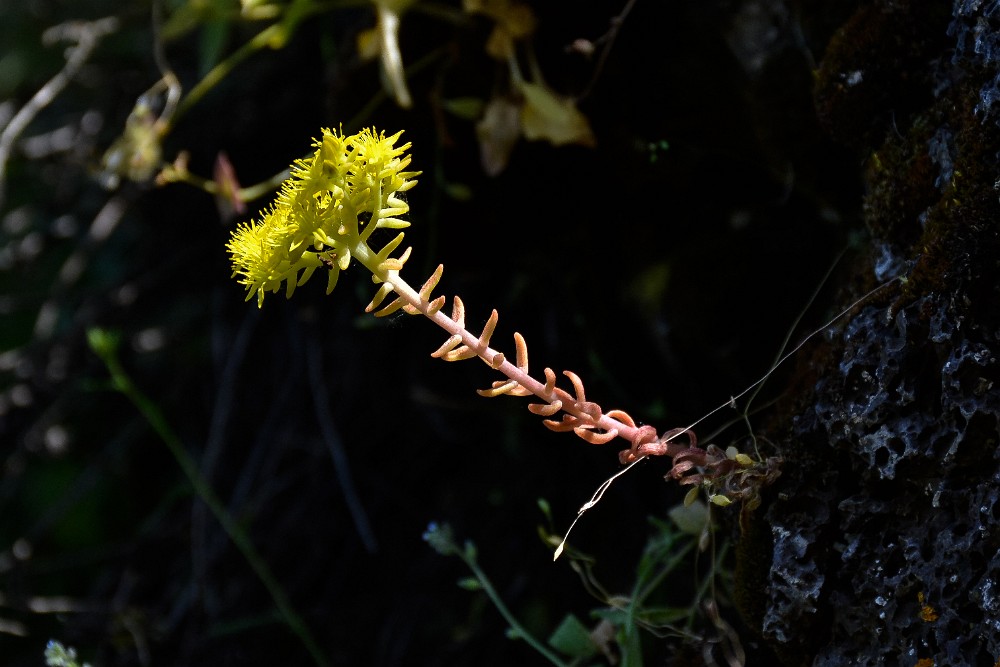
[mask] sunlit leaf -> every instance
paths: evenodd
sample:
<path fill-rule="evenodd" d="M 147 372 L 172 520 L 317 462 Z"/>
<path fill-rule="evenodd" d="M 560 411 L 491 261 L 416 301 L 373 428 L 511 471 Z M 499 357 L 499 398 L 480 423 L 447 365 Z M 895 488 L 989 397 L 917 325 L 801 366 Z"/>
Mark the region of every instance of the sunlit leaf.
<path fill-rule="evenodd" d="M 688 505 L 681 504 L 676 506 L 669 510 L 668 515 L 681 531 L 689 535 L 699 536 L 706 525 L 708 518 L 708 509 L 705 503 L 697 499 Z"/>
<path fill-rule="evenodd" d="M 572 99 L 558 95 L 543 85 L 523 82 L 519 87 L 525 101 L 521 114 L 522 132 L 528 140 L 546 140 L 555 145 L 578 144 L 592 148 L 596 143 L 588 120 L 576 107 Z"/>

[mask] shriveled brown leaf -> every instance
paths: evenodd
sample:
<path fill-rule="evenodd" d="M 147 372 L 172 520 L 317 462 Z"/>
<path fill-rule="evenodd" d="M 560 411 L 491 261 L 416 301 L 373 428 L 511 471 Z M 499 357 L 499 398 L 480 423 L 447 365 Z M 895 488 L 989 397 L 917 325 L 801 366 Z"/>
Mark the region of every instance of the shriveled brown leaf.
<path fill-rule="evenodd" d="M 491 176 L 498 176 L 507 165 L 512 151 L 520 136 L 521 131 L 520 120 L 522 107 L 506 97 L 498 96 L 487 102 L 483 116 L 476 126 L 476 133 L 480 145 L 481 161 L 484 171 Z"/>

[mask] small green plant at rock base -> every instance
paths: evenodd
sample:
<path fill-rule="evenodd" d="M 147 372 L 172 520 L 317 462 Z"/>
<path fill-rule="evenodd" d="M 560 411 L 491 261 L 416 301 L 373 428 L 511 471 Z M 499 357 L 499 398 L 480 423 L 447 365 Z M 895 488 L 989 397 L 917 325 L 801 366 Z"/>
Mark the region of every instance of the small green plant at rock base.
<path fill-rule="evenodd" d="M 574 614 L 566 614 L 544 643 L 531 634 L 508 608 L 477 561 L 477 549 L 470 540 L 460 545 L 449 525 L 432 522 L 423 535 L 424 541 L 442 556 L 458 556 L 474 575 L 461 580 L 457 584 L 467 590 L 484 592 L 507 623 L 509 638 L 523 641 L 551 663 L 560 667 L 582 664 L 603 655 L 609 664 L 619 664 L 623 667 L 642 667 L 643 659 L 640 631 L 661 638 L 668 636 L 683 637 L 704 647 L 720 646 L 725 656 L 732 655 L 736 660 L 727 660 L 727 664 L 744 664 L 738 639 L 726 623 L 719 620 L 708 589 L 714 584 L 716 569 L 712 567 L 695 595 L 695 601 L 687 606 L 665 606 L 655 598 L 668 589 L 667 578 L 686 560 L 697 540 L 676 519 L 673 523 L 650 518 L 652 533 L 637 565 L 635 581 L 631 591 L 624 595 L 610 594 L 593 573 L 594 559 L 568 547 L 572 567 L 580 576 L 584 587 L 601 605 L 589 614 L 596 622 L 592 628 Z M 705 636 L 696 635 L 692 630 L 694 618 L 703 607 L 715 627 Z M 551 546 L 553 537 L 540 529 L 544 541 Z M 547 517 L 547 503 L 539 501 Z M 725 553 L 721 553 L 715 562 L 720 562 Z M 701 510 L 707 513 L 707 509 L 702 503 Z"/>
<path fill-rule="evenodd" d="M 571 568 L 579 575 L 584 589 L 601 604 L 589 614 L 600 622 L 587 633 L 590 643 L 597 646 L 609 663 L 629 667 L 640 667 L 644 664 L 643 637 L 680 638 L 687 646 L 699 646 L 707 664 L 745 665 L 745 661 L 740 639 L 729 625 L 720 617 L 717 602 L 720 589 L 730 590 L 732 585 L 731 571 L 724 565 L 728 551 L 726 542 L 716 549 L 710 506 L 700 500 L 687 505 L 678 505 L 668 512 L 669 520 L 647 517 L 650 529 L 646 544 L 635 566 L 631 589 L 623 593 L 613 593 L 597 579 L 595 559 L 567 545 L 567 553 Z M 573 615 L 568 615 L 549 639 L 549 644 L 572 656 L 579 656 L 586 645 L 578 633 L 586 626 Z M 696 552 L 713 554 L 705 571 L 696 581 L 685 581 L 680 572 L 695 571 L 691 559 Z M 678 585 L 686 588 L 696 583 L 688 603 L 677 603 L 685 596 L 677 590 Z M 561 540 L 540 527 L 540 536 L 550 546 Z M 540 501 L 539 506 L 552 524 L 547 503 Z"/>
<path fill-rule="evenodd" d="M 666 477 L 705 489 L 715 504 L 724 505 L 740 499 L 749 511 L 759 504 L 759 489 L 777 476 L 777 460 L 762 461 L 712 445 L 700 448 L 691 427 L 671 429 L 661 434 L 651 425 L 639 426 L 625 410 L 606 410 L 587 397 L 581 377 L 570 371 L 564 371 L 572 390 L 557 387 L 557 373 L 544 367 L 542 379 L 529 374 L 527 341 L 516 332 L 514 361 L 489 345 L 499 318 L 495 309 L 478 335 L 466 328 L 466 308 L 460 297 L 453 297 L 450 315 L 445 313 L 446 297 L 432 295 L 443 275 L 441 264 L 418 290 L 399 275 L 411 253 L 411 248 L 398 252 L 409 223 L 399 218 L 410 210 L 401 194 L 415 186 L 420 172 L 410 171 L 409 143 L 397 145 L 402 132 L 389 136 L 370 128 L 349 136 L 324 128 L 311 158 L 296 161 L 274 202 L 256 222 L 240 224 L 227 244 L 235 275 L 261 308 L 266 292 L 278 292 L 283 286 L 288 297 L 319 270 L 327 274 L 327 294 L 336 287 L 340 274 L 355 260 L 369 271 L 378 289 L 365 310 L 380 318 L 400 311 L 426 317 L 444 330 L 449 338 L 431 355 L 449 362 L 477 357 L 506 377 L 477 392 L 486 397 L 505 395 L 535 397 L 528 410 L 544 418 L 543 425 L 554 431 L 571 431 L 591 444 L 604 444 L 622 437 L 630 446 L 619 453 L 622 464 L 631 464 L 649 456 L 669 456 L 674 464 Z M 373 233 L 380 229 L 397 230 L 397 234 L 381 247 L 373 247 Z M 583 510 L 598 500 L 596 496 Z"/>

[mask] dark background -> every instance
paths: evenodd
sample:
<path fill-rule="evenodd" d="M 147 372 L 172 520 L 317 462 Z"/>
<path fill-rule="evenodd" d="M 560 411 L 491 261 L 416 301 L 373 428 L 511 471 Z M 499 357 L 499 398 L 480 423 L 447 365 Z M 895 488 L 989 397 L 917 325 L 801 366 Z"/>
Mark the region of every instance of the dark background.
<path fill-rule="evenodd" d="M 111 193 L 96 178 L 101 155 L 120 133 L 137 97 L 159 77 L 152 53 L 151 7 L 146 4 L 36 2 L 0 8 L 0 91 L 7 119 L 62 66 L 62 46 L 42 47 L 41 31 L 65 20 L 117 15 L 122 26 L 98 47 L 78 77 L 30 124 L 8 165 L 0 278 L 0 617 L 17 630 L 0 633 L 0 664 L 38 665 L 50 637 L 74 646 L 94 665 L 308 664 L 309 656 L 276 614 L 268 594 L 204 506 L 195 500 L 174 459 L 131 404 L 107 385 L 107 370 L 86 345 L 85 331 L 96 325 L 121 332 L 121 360 L 139 388 L 154 401 L 260 551 L 333 664 L 535 664 L 541 657 L 504 636 L 504 622 L 483 597 L 454 586 L 466 573 L 459 560 L 441 557 L 420 540 L 429 521 L 447 522 L 479 547 L 480 561 L 511 608 L 543 638 L 568 611 L 583 617 L 598 604 L 538 537 L 538 497 L 547 498 L 560 532 L 601 481 L 619 469 L 616 444 L 599 447 L 545 429 L 521 399 L 476 397 L 496 376 L 476 361 L 448 365 L 430 357 L 443 335 L 418 317 L 376 321 L 362 311 L 374 291 L 364 272 L 352 267 L 329 298 L 315 280 L 289 300 L 270 294 L 260 312 L 231 277 L 224 245 L 236 222 L 249 219 L 270 197 L 250 202 L 245 216 L 221 216 L 212 196 L 188 185 L 125 181 Z M 863 151 L 830 141 L 819 128 L 812 97 L 813 73 L 830 36 L 858 3 L 639 2 L 626 17 L 603 67 L 565 49 L 576 38 L 597 39 L 624 8 L 623 2 L 532 2 L 539 26 L 531 41 L 549 87 L 571 97 L 597 81 L 578 106 L 591 122 L 596 148 L 520 141 L 502 175 L 483 174 L 473 123 L 442 111 L 443 99 L 488 96 L 505 85 L 505 69 L 482 51 L 492 23 L 451 3 L 417 5 L 402 18 L 401 45 L 406 64 L 433 57 L 408 79 L 415 105 L 404 111 L 381 97 L 378 66 L 357 59 L 353 39 L 375 21 L 369 6 L 331 7 L 300 25 L 285 48 L 255 53 L 181 118 L 162 144 L 166 162 L 188 150 L 191 172 L 208 177 L 219 151 L 226 152 L 243 186 L 268 178 L 305 153 L 321 127 L 404 129 L 421 183 L 408 193 L 412 258 L 404 274 L 416 285 L 441 261 L 446 269 L 438 293 L 463 297 L 473 327 L 498 308 L 497 347 L 512 352 L 512 331 L 526 335 L 534 371 L 572 369 L 585 380 L 589 398 L 664 430 L 689 424 L 762 376 L 834 260 L 859 234 Z M 620 480 L 574 532 L 574 544 L 597 557 L 596 571 L 611 592 L 627 592 L 653 517 L 663 518 L 685 491 L 662 480 L 668 462 L 652 461 Z M 186 92 L 216 63 L 263 27 L 209 14 L 163 47 Z M 826 321 L 845 301 L 827 288 L 791 334 L 793 343 Z M 76 133 L 70 146 L 31 154 L 22 145 L 65 126 Z M 87 240 L 107 202 L 121 206 L 121 219 L 106 239 Z M 680 607 L 706 564 L 690 561 L 675 575 Z M 680 642 L 649 637 L 650 664 L 659 664 Z M 716 443 L 746 445 L 747 428 L 740 424 L 716 436 Z M 75 281 L 60 278 L 67 260 L 82 250 L 84 269 Z M 739 416 L 728 409 L 697 428 L 705 436 Z M 333 427 L 347 463 L 334 461 L 322 428 Z M 361 506 L 371 537 L 367 545 L 344 496 Z M 776 377 L 757 402 L 781 398 Z M 54 312 L 55 325 L 40 331 L 41 312 Z M 722 615 L 739 628 L 739 615 L 727 605 Z M 456 184 L 467 186 L 469 198 L 450 197 Z M 167 17 L 186 7 L 177 1 L 161 9 Z M 868 255 L 849 251 L 841 267 Z"/>

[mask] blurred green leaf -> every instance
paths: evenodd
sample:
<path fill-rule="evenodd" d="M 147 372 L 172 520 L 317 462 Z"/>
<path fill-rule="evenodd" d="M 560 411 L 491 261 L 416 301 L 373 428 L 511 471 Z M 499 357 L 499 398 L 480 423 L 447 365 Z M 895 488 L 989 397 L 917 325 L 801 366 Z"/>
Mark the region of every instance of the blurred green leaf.
<path fill-rule="evenodd" d="M 222 19 L 234 19 L 239 17 L 239 8 L 233 0 L 188 0 L 171 12 L 161 29 L 162 38 L 168 42 L 176 39 L 198 28 L 201 24 Z"/>
<path fill-rule="evenodd" d="M 676 506 L 669 510 L 668 514 L 670 518 L 683 533 L 694 536 L 699 536 L 704 529 L 708 519 L 708 508 L 706 504 L 700 500 L 696 500 L 687 506 L 682 504 Z"/>
<path fill-rule="evenodd" d="M 466 577 L 458 580 L 457 585 L 461 588 L 468 591 L 477 591 L 482 590 L 482 585 L 480 581 L 474 577 Z"/>
<path fill-rule="evenodd" d="M 643 622 L 653 626 L 660 627 L 677 623 L 690 617 L 692 613 L 691 607 L 645 607 L 640 614 L 636 615 L 643 620 Z"/>
<path fill-rule="evenodd" d="M 443 108 L 454 115 L 460 118 L 471 121 L 477 120 L 482 114 L 485 106 L 485 101 L 479 98 L 473 97 L 461 97 L 459 98 L 446 99 L 442 101 Z"/>
<path fill-rule="evenodd" d="M 442 186 L 446 195 L 457 201 L 468 201 L 472 199 L 473 195 L 472 189 L 467 185 L 459 183 L 449 182 L 445 182 Z"/>
<path fill-rule="evenodd" d="M 575 615 L 567 614 L 548 640 L 549 645 L 565 654 L 575 658 L 590 657 L 598 652 L 598 648 L 593 641 L 589 630 Z"/>

